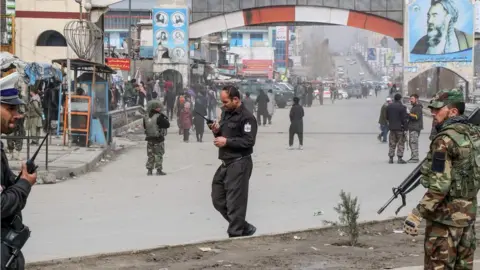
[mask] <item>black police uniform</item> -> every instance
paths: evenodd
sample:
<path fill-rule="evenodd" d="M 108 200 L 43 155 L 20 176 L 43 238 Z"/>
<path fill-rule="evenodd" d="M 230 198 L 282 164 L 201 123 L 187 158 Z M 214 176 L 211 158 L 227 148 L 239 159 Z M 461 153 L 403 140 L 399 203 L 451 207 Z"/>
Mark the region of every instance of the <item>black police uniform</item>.
<path fill-rule="evenodd" d="M 1 180 L 1 234 L 2 244 L 1 246 L 2 270 L 7 268 L 4 267 L 12 252 L 11 248 L 4 244 L 4 241 L 11 227 L 12 222 L 22 222 L 21 210 L 25 207 L 31 188 L 31 184 L 26 180 L 21 178 L 16 182 L 15 181 L 16 177 L 10 169 L 9 166 L 3 143 L 1 141 L 1 166 L 0 168 L 1 172 L 0 176 Z M 22 253 L 20 252 L 18 256 L 8 269 L 24 269 L 25 261 Z"/>
<path fill-rule="evenodd" d="M 215 208 L 230 223 L 227 231 L 230 237 L 234 237 L 252 235 L 256 229 L 245 220 L 246 216 L 248 197 L 249 180 L 252 172 L 253 166 L 251 155 L 255 144 L 257 129 L 257 122 L 252 113 L 242 104 L 240 107 L 232 111 L 224 111 L 219 122 L 219 132 L 213 135 L 216 137 L 222 136 L 228 139 L 224 147 L 219 148 L 219 159 L 223 161 L 214 175 L 212 183 L 212 201 Z"/>

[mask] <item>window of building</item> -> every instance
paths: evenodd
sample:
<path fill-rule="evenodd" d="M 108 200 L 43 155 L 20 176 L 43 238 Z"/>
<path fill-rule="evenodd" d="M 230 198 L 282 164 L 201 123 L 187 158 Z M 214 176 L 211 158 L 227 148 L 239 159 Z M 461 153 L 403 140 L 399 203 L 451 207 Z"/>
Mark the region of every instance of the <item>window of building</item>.
<path fill-rule="evenodd" d="M 250 36 L 250 45 L 251 47 L 258 43 L 263 41 L 263 33 L 251 33 Z"/>
<path fill-rule="evenodd" d="M 231 47 L 243 47 L 243 34 L 241 33 L 231 33 L 230 44 Z"/>
<path fill-rule="evenodd" d="M 53 30 L 47 30 L 40 34 L 36 42 L 36 46 L 50 46 L 61 47 L 65 47 L 68 45 L 64 36 L 58 32 Z"/>

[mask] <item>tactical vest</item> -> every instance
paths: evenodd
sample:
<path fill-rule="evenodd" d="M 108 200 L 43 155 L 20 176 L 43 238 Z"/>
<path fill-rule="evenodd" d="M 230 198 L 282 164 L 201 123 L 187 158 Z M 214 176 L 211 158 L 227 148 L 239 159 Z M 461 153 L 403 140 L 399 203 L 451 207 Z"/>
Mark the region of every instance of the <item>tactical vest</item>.
<path fill-rule="evenodd" d="M 145 132 L 147 137 L 160 137 L 161 133 L 160 134 L 160 129 L 157 124 L 157 120 L 160 115 L 161 114 L 155 114 L 151 117 L 145 116 Z"/>
<path fill-rule="evenodd" d="M 463 124 L 457 123 L 448 126 L 436 135 L 436 137 L 445 135 L 452 139 L 458 148 L 458 157 L 452 161 L 452 169 L 451 174 L 452 182 L 449 193 L 452 198 L 467 199 L 472 199 L 477 197 L 477 194 L 480 188 L 480 128 L 470 124 Z"/>

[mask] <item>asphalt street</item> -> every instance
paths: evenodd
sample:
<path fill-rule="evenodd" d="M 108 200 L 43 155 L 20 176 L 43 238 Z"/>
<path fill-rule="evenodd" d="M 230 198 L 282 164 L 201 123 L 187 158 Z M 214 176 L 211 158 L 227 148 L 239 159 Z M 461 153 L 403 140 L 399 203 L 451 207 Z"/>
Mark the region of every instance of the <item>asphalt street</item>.
<path fill-rule="evenodd" d="M 167 136 L 164 166 L 167 176 L 147 176 L 145 167 L 146 155 L 145 143 L 141 140 L 114 161 L 88 174 L 54 185 L 41 185 L 33 188 L 24 212 L 25 223 L 32 229 L 32 237 L 23 249 L 28 262 L 145 248 L 215 239 L 226 238 L 227 223 L 213 208 L 210 198 L 212 176 L 220 163 L 217 158 L 217 150 L 212 143 L 213 136 L 206 134 L 204 143 L 184 143 L 174 127 Z M 377 122 L 381 105 L 386 95 L 385 91 L 377 98 L 343 100 L 321 106 L 316 101 L 313 107 L 305 109 L 305 150 L 287 150 L 289 120 L 288 115 L 289 109 L 277 109 L 271 126 L 259 128 L 254 156 L 254 168 L 250 186 L 248 221 L 257 226 L 257 234 L 275 233 L 323 226 L 323 220 L 337 220 L 337 215 L 333 208 L 339 201 L 339 194 L 342 189 L 358 197 L 361 204 L 361 220 L 385 219 L 394 216 L 394 209 L 401 202 L 397 201 L 380 216 L 375 213 L 391 195 L 391 188 L 399 184 L 416 165 L 412 164 L 387 164 L 387 145 L 376 140 L 379 129 Z M 408 196 L 408 205 L 400 214 L 406 214 L 420 198 L 422 192 L 420 188 Z M 428 129 L 420 137 L 420 154 L 425 157 L 428 146 Z M 430 120 L 426 119 L 425 126 L 430 126 Z"/>

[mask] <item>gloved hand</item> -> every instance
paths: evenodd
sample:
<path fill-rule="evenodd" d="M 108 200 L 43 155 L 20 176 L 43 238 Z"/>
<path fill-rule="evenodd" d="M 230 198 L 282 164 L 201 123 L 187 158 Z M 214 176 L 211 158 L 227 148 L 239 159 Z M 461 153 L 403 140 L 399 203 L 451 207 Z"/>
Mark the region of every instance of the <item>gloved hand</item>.
<path fill-rule="evenodd" d="M 417 209 L 413 209 L 411 213 L 409 214 L 404 222 L 404 232 L 409 235 L 413 236 L 417 236 L 418 234 L 418 229 L 420 224 L 423 219 Z"/>

